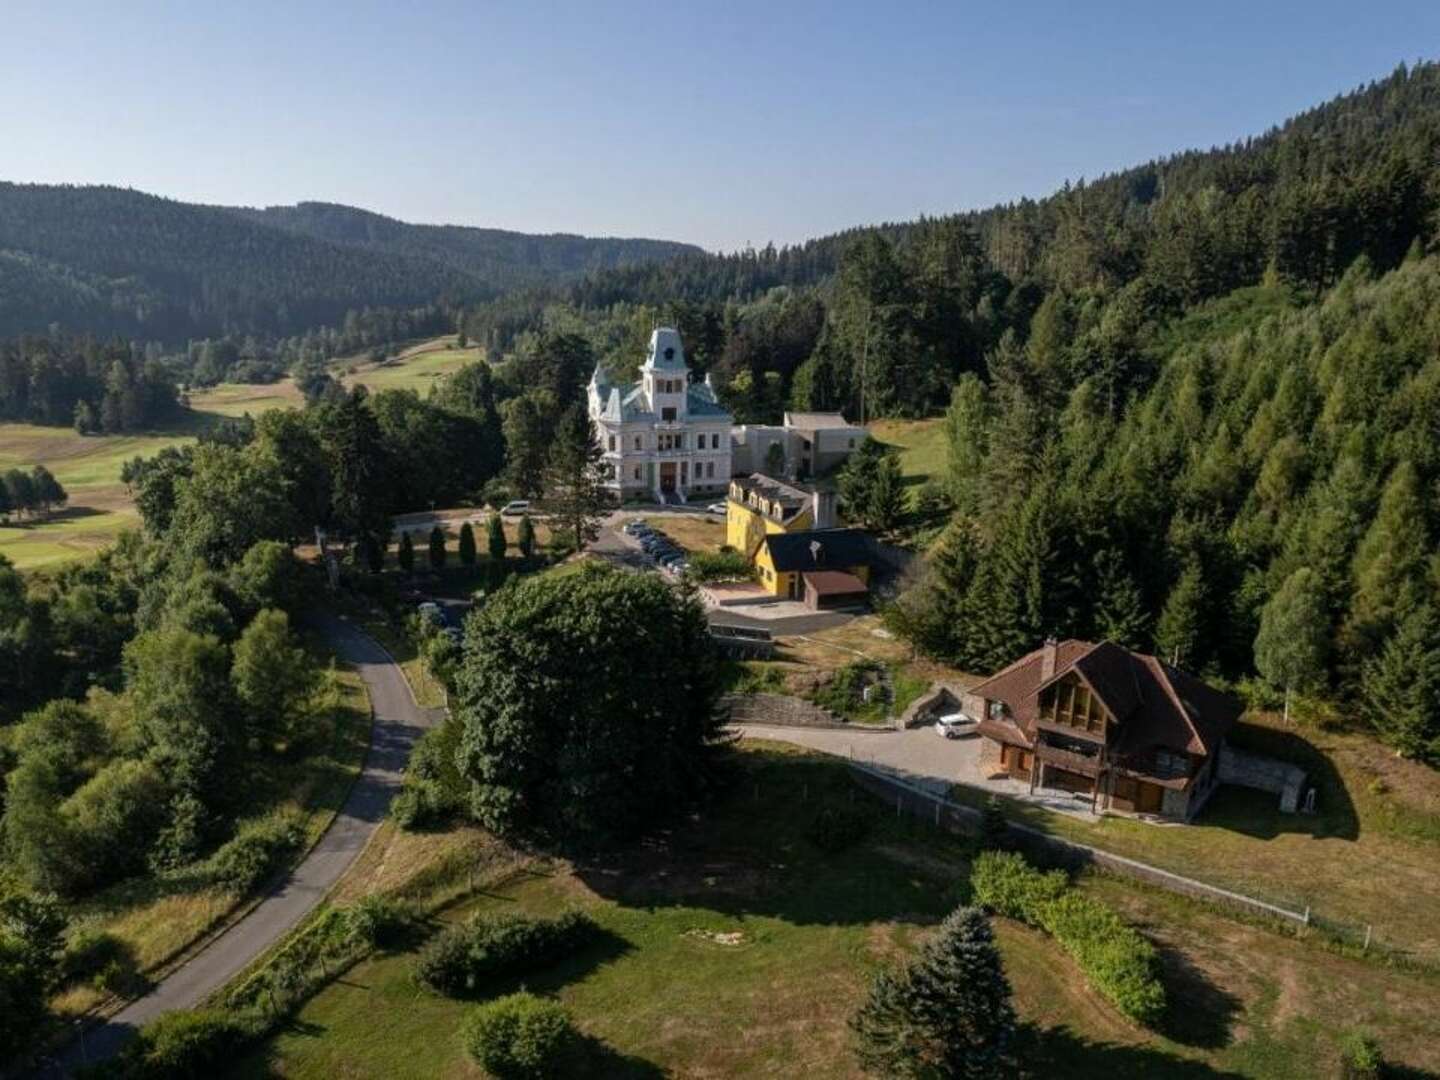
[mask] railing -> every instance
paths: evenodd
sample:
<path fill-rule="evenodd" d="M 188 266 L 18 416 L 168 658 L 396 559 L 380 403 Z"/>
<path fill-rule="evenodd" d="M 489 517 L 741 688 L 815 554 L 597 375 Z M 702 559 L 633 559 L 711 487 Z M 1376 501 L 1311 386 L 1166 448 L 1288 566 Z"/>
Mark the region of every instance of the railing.
<path fill-rule="evenodd" d="M 1053 747 L 1041 742 L 1037 742 L 1034 753 L 1038 760 L 1071 771 L 1090 776 L 1097 776 L 1101 767 L 1099 757 L 1086 755 Z"/>

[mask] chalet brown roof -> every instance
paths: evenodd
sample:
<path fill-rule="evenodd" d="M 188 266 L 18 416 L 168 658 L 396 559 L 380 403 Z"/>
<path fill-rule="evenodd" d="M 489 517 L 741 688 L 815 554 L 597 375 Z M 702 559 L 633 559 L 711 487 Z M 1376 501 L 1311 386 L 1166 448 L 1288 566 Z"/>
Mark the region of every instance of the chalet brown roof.
<path fill-rule="evenodd" d="M 854 575 L 843 571 L 809 571 L 802 574 L 803 580 L 820 596 L 866 594 L 868 590 L 864 582 Z"/>
<path fill-rule="evenodd" d="M 1040 690 L 1074 671 L 1092 688 L 1103 705 L 1118 722 L 1119 736 L 1114 748 L 1119 756 L 1142 757 L 1159 747 L 1205 757 L 1217 751 L 1220 741 L 1243 710 L 1237 700 L 1154 656 L 1132 652 L 1110 642 L 1096 644 L 1072 639 L 1056 644 L 1053 674 L 1042 678 L 1046 646 L 1021 658 L 971 690 L 977 695 L 1005 703 L 1014 724 L 1033 745 Z"/>

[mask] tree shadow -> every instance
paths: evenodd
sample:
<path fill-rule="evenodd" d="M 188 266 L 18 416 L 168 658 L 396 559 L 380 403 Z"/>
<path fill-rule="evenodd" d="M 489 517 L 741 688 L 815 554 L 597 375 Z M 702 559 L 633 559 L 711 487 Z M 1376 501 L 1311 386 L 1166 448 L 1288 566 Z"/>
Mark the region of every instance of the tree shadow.
<path fill-rule="evenodd" d="M 36 529 L 62 522 L 81 520 L 91 517 L 102 516 L 111 512 L 84 505 L 73 505 L 51 511 L 40 517 L 29 517 L 22 519 L 12 516 L 4 520 L 0 520 L 0 526 L 24 530 Z"/>
<path fill-rule="evenodd" d="M 1200 814 L 1200 822 L 1266 840 L 1282 834 L 1307 834 L 1315 838 L 1358 839 L 1360 829 L 1357 812 L 1344 782 L 1330 757 L 1300 732 L 1241 722 L 1236 725 L 1228 738 L 1238 749 L 1293 764 L 1306 771 L 1305 789 L 1316 788 L 1316 812 L 1288 814 L 1279 811 L 1279 796 L 1268 792 L 1222 784 Z"/>
<path fill-rule="evenodd" d="M 1232 1023 L 1240 1011 L 1241 1003 L 1237 997 L 1215 984 L 1181 952 L 1173 948 L 1157 945 L 1168 1002 L 1167 1012 L 1156 1030 L 1179 1044 L 1206 1049 L 1218 1049 L 1230 1044 Z"/>
<path fill-rule="evenodd" d="M 795 925 L 853 925 L 904 918 L 939 919 L 953 906 L 953 885 L 968 876 L 967 846 L 954 836 L 895 812 L 856 786 L 844 761 L 764 748 L 731 755 L 732 772 L 726 793 L 670 828 L 660 829 L 623 849 L 574 859 L 573 872 L 595 893 L 623 906 L 651 910 L 676 907 L 701 908 L 738 918 L 758 916 L 776 917 Z M 865 828 L 840 850 L 822 850 L 812 837 L 817 819 L 824 808 L 860 817 Z"/>
<path fill-rule="evenodd" d="M 443 995 L 457 1001 L 480 1002 L 522 991 L 551 995 L 570 984 L 581 980 L 592 972 L 624 956 L 634 949 L 624 938 L 604 928 L 596 928 L 587 938 L 585 944 L 567 955 L 541 968 L 514 975 L 499 976 L 480 980 L 473 989 Z"/>
<path fill-rule="evenodd" d="M 1021 1024 L 1016 1042 L 1016 1057 L 1020 1063 L 1022 1076 L 1039 1078 L 1061 1076 L 1075 1080 L 1148 1080 L 1162 1076 L 1168 1080 L 1238 1080 L 1241 1074 L 1218 1070 L 1203 1062 L 1189 1061 L 1150 1047 L 1099 1042 L 1085 1038 L 1065 1027 L 1044 1028 L 1031 1024 Z"/>
<path fill-rule="evenodd" d="M 581 1040 L 581 1053 L 585 1069 L 584 1075 L 622 1080 L 658 1080 L 668 1075 L 666 1071 L 652 1062 L 632 1055 L 627 1055 L 596 1037 L 582 1033 Z"/>

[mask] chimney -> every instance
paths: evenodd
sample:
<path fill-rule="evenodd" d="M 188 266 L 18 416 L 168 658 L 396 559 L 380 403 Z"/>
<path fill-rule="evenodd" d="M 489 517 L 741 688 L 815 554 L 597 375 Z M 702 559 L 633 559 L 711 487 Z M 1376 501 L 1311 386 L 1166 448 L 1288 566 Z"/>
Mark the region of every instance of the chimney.
<path fill-rule="evenodd" d="M 836 497 L 834 492 L 816 490 L 812 496 L 813 523 L 812 528 L 817 530 L 833 528 L 835 524 L 835 501 Z"/>
<path fill-rule="evenodd" d="M 1041 681 L 1048 681 L 1055 673 L 1057 660 L 1058 644 L 1054 637 L 1050 637 L 1045 640 L 1042 651 Z"/>

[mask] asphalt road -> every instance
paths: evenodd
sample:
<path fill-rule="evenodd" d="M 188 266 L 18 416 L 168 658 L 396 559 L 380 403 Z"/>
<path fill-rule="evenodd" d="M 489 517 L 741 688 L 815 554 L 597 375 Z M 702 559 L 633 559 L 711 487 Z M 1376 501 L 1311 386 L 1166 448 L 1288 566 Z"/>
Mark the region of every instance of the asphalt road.
<path fill-rule="evenodd" d="M 341 619 L 326 615 L 313 618 L 339 658 L 355 666 L 367 686 L 373 713 L 371 745 L 361 773 L 328 830 L 298 866 L 274 886 L 247 915 L 161 981 L 152 991 L 72 1042 L 52 1065 L 36 1075 L 63 1078 L 80 1065 L 110 1058 L 143 1024 L 168 1011 L 197 1006 L 277 941 L 317 905 L 356 858 L 386 814 L 416 737 L 439 717 L 440 711 L 419 708 L 398 666 L 376 642 Z"/>
<path fill-rule="evenodd" d="M 945 794 L 953 783 L 961 779 L 972 780 L 976 771 L 980 743 L 978 738 L 945 739 L 936 734 L 932 725 L 927 725 L 902 731 L 883 730 L 875 731 L 752 725 L 736 725 L 748 737 L 788 742 L 825 753 L 882 766 L 902 776 L 910 782 L 939 794 Z"/>

